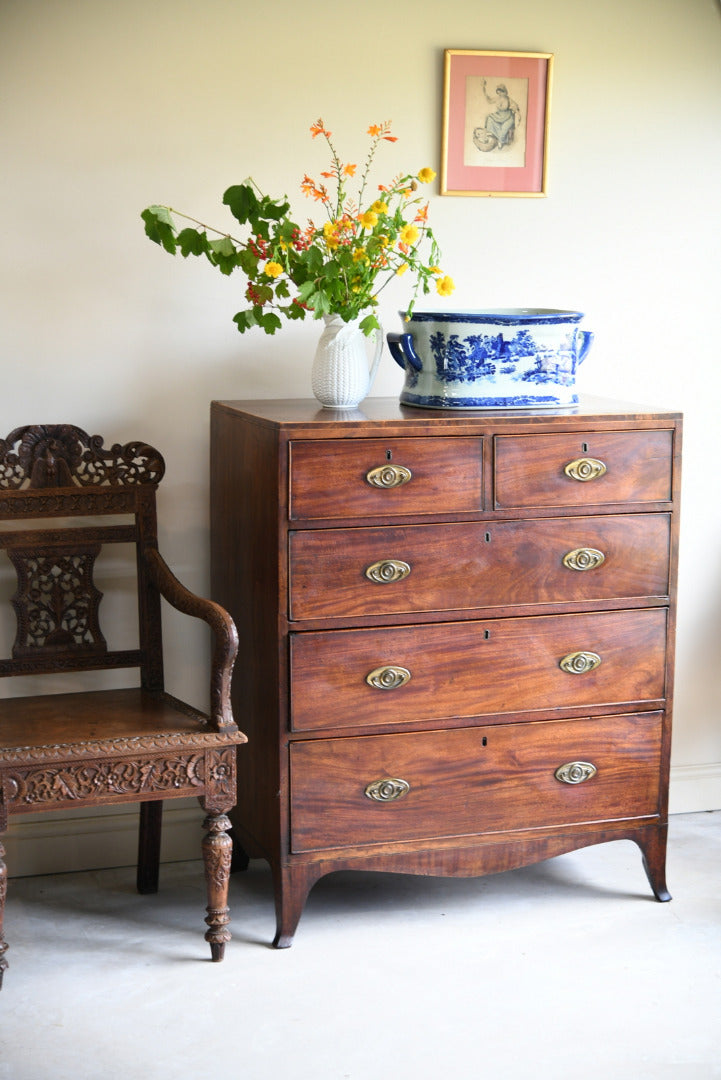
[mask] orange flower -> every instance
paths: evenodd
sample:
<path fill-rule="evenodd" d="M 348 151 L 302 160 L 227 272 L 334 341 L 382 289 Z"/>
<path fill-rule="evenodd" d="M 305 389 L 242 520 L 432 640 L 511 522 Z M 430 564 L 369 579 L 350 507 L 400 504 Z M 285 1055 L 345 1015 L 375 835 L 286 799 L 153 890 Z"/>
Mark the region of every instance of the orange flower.
<path fill-rule="evenodd" d="M 390 130 L 390 121 L 386 121 L 381 124 L 374 124 L 370 126 L 367 133 L 374 138 L 382 138 L 386 141 L 394 142 L 398 139 L 388 134 Z"/>
<path fill-rule="evenodd" d="M 325 129 L 322 119 L 318 119 L 311 127 L 310 129 L 313 139 L 320 134 L 324 135 L 327 138 L 333 134 Z"/>
<path fill-rule="evenodd" d="M 352 177 L 354 176 L 357 168 L 357 164 L 348 164 L 343 167 L 343 173 L 345 176 Z"/>
<path fill-rule="evenodd" d="M 322 184 L 319 188 L 315 183 L 306 173 L 301 183 L 301 190 L 306 197 L 311 197 L 318 201 L 327 201 L 328 197 L 327 189 Z"/>

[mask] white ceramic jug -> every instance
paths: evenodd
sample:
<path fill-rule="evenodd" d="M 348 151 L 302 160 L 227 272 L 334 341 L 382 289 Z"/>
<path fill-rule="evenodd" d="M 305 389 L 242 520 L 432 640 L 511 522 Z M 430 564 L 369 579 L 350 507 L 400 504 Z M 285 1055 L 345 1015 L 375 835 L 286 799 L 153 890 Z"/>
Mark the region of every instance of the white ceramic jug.
<path fill-rule="evenodd" d="M 358 320 L 344 323 L 338 315 L 324 316 L 325 326 L 317 346 L 311 374 L 312 389 L 315 396 L 324 407 L 335 408 L 354 408 L 368 395 L 378 367 L 383 345 L 383 332 L 378 328 L 368 337 L 359 327 Z M 369 362 L 368 345 L 374 341 L 374 354 Z"/>

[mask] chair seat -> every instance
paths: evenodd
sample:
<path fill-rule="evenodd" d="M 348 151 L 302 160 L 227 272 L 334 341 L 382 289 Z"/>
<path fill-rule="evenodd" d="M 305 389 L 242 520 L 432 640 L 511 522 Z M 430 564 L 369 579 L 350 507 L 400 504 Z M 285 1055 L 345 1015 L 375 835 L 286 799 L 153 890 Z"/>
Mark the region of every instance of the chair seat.
<path fill-rule="evenodd" d="M 0 762 L 31 758 L 34 762 L 45 757 L 57 760 L 65 748 L 71 758 L 121 755 L 124 749 L 135 754 L 139 749 L 160 750 L 176 746 L 201 749 L 245 742 L 245 737 L 241 732 L 221 733 L 207 727 L 207 716 L 165 693 L 132 688 L 126 689 L 0 699 Z"/>
<path fill-rule="evenodd" d="M 126 689 L 0 700 L 0 782 L 3 786 L 6 811 L 16 814 L 56 810 L 63 807 L 202 796 L 212 788 L 232 798 L 235 768 L 226 755 L 234 755 L 236 745 L 247 740 L 236 728 L 227 734 L 208 727 L 205 716 L 163 692 Z"/>

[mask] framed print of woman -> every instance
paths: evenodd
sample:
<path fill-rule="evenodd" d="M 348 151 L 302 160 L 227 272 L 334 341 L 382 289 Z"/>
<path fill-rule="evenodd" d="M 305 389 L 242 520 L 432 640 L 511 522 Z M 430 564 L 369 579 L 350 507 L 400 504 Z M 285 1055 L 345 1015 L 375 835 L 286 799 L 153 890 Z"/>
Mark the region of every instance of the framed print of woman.
<path fill-rule="evenodd" d="M 504 52 L 447 48 L 444 52 L 443 115 L 441 150 L 440 190 L 441 195 L 540 197 L 546 196 L 548 138 L 553 57 L 552 53 Z"/>
<path fill-rule="evenodd" d="M 477 76 L 469 76 L 466 85 L 466 132 L 464 165 L 489 165 L 502 156 L 504 167 L 525 167 L 525 142 L 528 89 L 528 79 L 489 79 Z"/>

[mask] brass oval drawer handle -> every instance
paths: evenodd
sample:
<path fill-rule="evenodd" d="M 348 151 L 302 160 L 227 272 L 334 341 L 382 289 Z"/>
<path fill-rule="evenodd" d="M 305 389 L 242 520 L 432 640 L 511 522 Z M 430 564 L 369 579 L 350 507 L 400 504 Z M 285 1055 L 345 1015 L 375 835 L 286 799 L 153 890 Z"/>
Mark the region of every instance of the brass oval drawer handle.
<path fill-rule="evenodd" d="M 404 579 L 410 574 L 411 568 L 409 564 L 401 560 L 387 559 L 389 560 L 381 560 L 367 567 L 365 571 L 365 576 L 370 580 L 376 583 L 383 584 L 393 583 Z"/>
<path fill-rule="evenodd" d="M 592 570 L 602 565 L 605 560 L 605 554 L 596 548 L 578 548 L 568 552 L 563 558 L 562 562 L 568 568 L 577 571 L 585 571 Z"/>
<path fill-rule="evenodd" d="M 386 803 L 397 800 L 405 796 L 410 790 L 410 785 L 407 781 L 397 778 L 384 778 L 375 781 L 367 785 L 364 792 L 366 797 L 374 801 Z"/>
<path fill-rule="evenodd" d="M 571 761 L 559 767 L 555 772 L 555 778 L 559 781 L 570 785 L 574 785 L 582 783 L 594 777 L 597 773 L 597 769 L 592 763 L 580 761 Z"/>
<path fill-rule="evenodd" d="M 584 674 L 593 670 L 599 666 L 602 661 L 600 656 L 594 652 L 586 651 L 579 651 L 567 655 L 560 660 L 559 665 L 563 671 L 573 674 Z"/>
<path fill-rule="evenodd" d="M 607 469 L 606 465 L 601 461 L 597 459 L 588 457 L 577 459 L 567 464 L 564 469 L 565 474 L 571 478 L 578 481 L 585 482 L 593 480 L 602 476 L 606 473 Z"/>
<path fill-rule="evenodd" d="M 401 687 L 409 682 L 411 678 L 411 674 L 409 670 L 403 667 L 391 665 L 387 665 L 375 669 L 366 676 L 366 680 L 367 684 L 375 688 L 383 690 L 393 690 Z"/>
<path fill-rule="evenodd" d="M 372 486 L 383 489 L 392 489 L 403 485 L 410 481 L 412 477 L 411 470 L 403 466 L 397 466 L 386 464 L 371 469 L 366 475 L 366 482 Z"/>

